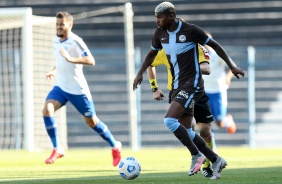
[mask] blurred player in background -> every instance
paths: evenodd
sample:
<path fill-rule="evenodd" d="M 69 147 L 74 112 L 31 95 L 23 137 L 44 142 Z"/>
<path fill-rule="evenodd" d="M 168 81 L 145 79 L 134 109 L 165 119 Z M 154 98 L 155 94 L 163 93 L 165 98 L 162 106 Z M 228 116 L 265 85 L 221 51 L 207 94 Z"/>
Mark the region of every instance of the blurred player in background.
<path fill-rule="evenodd" d="M 231 114 L 227 114 L 227 89 L 231 82 L 233 75 L 230 69 L 226 74 L 226 64 L 223 59 L 220 58 L 212 48 L 207 45 L 205 45 L 209 53 L 210 57 L 210 62 L 211 74 L 208 76 L 203 75 L 204 82 L 206 95 L 209 97 L 209 102 L 213 116 L 214 120 L 219 128 L 226 128 L 227 132 L 233 134 L 236 132 L 236 125 Z M 202 174 L 208 177 L 211 172 L 210 162 L 207 158 L 205 162 L 202 166 Z M 212 131 L 212 141 L 206 144 L 216 152 L 217 152 L 215 137 L 214 133 Z M 208 32 L 207 35 L 212 38 L 212 35 Z"/>
<path fill-rule="evenodd" d="M 57 129 L 57 124 L 54 118 L 54 113 L 68 102 L 68 101 L 79 111 L 87 125 L 101 136 L 104 140 L 108 142 L 112 149 L 113 163 L 114 166 L 118 165 L 121 158 L 120 152 L 122 146 L 120 142 L 115 140 L 113 136 L 105 123 L 102 122 L 96 115 L 94 104 L 88 85 L 83 73 L 83 65 L 95 65 L 95 60 L 83 40 L 71 31 L 73 24 L 73 16 L 67 12 L 58 12 L 56 15 L 56 23 L 57 37 L 53 40 L 55 59 L 56 57 L 56 64 L 52 71 L 47 74 L 46 76 L 48 80 L 52 80 L 56 76 L 56 83 L 52 90 L 49 93 L 46 99 L 43 111 L 43 117 L 46 129 L 54 148 L 49 158 L 45 160 L 45 164 L 52 164 L 55 160 L 64 156 L 64 151 L 60 144 Z"/>
<path fill-rule="evenodd" d="M 188 173 L 190 176 L 197 173 L 199 170 L 206 157 L 212 162 L 213 176 L 209 179 L 219 179 L 221 171 L 227 164 L 224 158 L 221 157 L 214 153 L 210 148 L 206 146 L 205 141 L 197 134 L 193 130 L 188 133 L 186 127 L 192 128 L 192 123 L 194 112 L 194 106 L 197 101 L 199 101 L 204 94 L 204 85 L 198 61 L 196 48 L 198 43 L 202 45 L 207 44 L 215 49 L 218 54 L 225 60 L 234 75 L 239 78 L 239 75 L 244 75 L 244 71 L 235 65 L 222 47 L 214 40 L 206 35 L 204 31 L 198 26 L 181 21 L 177 18 L 174 5 L 169 2 L 164 2 L 155 7 L 155 12 L 156 22 L 158 26 L 152 39 L 151 49 L 148 53 L 133 82 L 133 90 L 137 89 L 138 85 L 140 85 L 143 79 L 143 74 L 152 63 L 160 49 L 164 49 L 170 64 L 173 78 L 172 89 L 172 101 L 164 119 L 164 123 L 167 127 L 184 146 L 188 149 L 192 156 L 192 162 Z M 182 118 L 187 118 L 187 126 L 184 126 L 180 123 Z M 187 117 L 187 113 L 188 111 L 191 115 Z M 197 142 L 197 146 L 193 144 Z"/>
<path fill-rule="evenodd" d="M 215 121 L 219 128 L 226 128 L 227 132 L 233 134 L 236 132 L 236 125 L 231 114 L 227 114 L 227 90 L 231 82 L 233 75 L 232 73 L 229 69 L 227 73 L 226 72 L 226 64 L 216 53 L 212 48 L 206 45 L 205 47 L 208 49 L 210 57 L 210 66 L 212 71 L 211 75 L 207 76 L 203 76 L 203 78 L 205 82 L 205 91 L 208 97 L 209 97 L 209 101 L 214 118 Z M 207 34 L 212 38 L 212 34 L 208 33 Z"/>

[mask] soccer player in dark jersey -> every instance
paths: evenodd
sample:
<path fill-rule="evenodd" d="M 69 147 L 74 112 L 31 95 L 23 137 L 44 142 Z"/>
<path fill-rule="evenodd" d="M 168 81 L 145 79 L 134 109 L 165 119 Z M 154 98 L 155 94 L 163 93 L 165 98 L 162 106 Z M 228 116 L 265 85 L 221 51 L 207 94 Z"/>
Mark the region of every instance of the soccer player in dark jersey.
<path fill-rule="evenodd" d="M 191 112 L 192 116 L 185 117 L 188 122 L 188 126 L 192 126 L 194 103 L 200 100 L 204 93 L 204 85 L 198 61 L 196 48 L 198 43 L 204 46 L 206 44 L 213 48 L 216 52 L 226 63 L 232 72 L 238 79 L 240 75 L 244 76 L 244 71 L 233 62 L 221 45 L 211 38 L 198 26 L 181 21 L 177 19 L 174 5 L 169 2 L 164 2 L 155 7 L 155 12 L 156 22 L 158 26 L 152 39 L 152 46 L 136 76 L 133 83 L 133 90 L 137 89 L 138 85 L 140 85 L 143 79 L 143 74 L 152 63 L 159 50 L 164 49 L 170 64 L 173 78 L 172 87 L 172 101 L 164 119 L 164 123 L 168 128 L 179 140 L 182 144 L 188 148 L 192 156 L 192 162 L 188 174 L 192 175 L 198 172 L 206 157 L 212 162 L 213 176 L 209 179 L 219 179 L 221 171 L 227 164 L 226 160 L 214 153 L 211 149 L 207 147 L 203 139 L 193 131 L 187 132 L 186 128 L 180 123 L 180 119 L 187 115 L 187 112 Z M 190 137 L 194 137 L 194 144 L 192 141 Z"/>
<path fill-rule="evenodd" d="M 194 127 L 197 123 L 200 135 L 205 141 L 208 147 L 214 151 L 215 145 L 215 140 L 212 133 L 211 128 L 211 123 L 213 120 L 213 115 L 208 101 L 209 99 L 205 93 L 201 98 L 202 99 L 195 102 L 194 109 L 194 117 L 192 125 L 194 131 Z M 164 93 L 159 89 L 156 76 L 156 67 L 162 64 L 166 66 L 167 70 L 168 81 L 167 88 L 169 89 L 170 93 L 168 100 L 170 104 L 171 102 L 172 78 L 171 69 L 169 62 L 163 49 L 159 51 L 152 64 L 147 69 L 147 73 L 152 90 L 153 94 L 153 98 L 156 100 L 163 100 L 165 97 Z M 207 50 L 202 46 L 198 44 L 198 61 L 200 65 L 200 70 L 203 75 L 209 75 L 211 72 L 209 64 L 210 58 Z M 205 162 L 202 166 L 202 172 L 204 176 L 209 178 L 213 176 L 213 172 L 210 163 L 210 162 L 207 158 Z M 186 127 L 186 121 L 185 117 L 187 117 L 189 122 L 189 118 L 192 114 L 188 112 L 185 116 L 178 121 L 187 128 L 188 133 L 193 130 L 190 126 L 190 122 Z M 195 136 L 190 138 L 194 141 Z M 196 145 L 199 142 L 195 142 Z"/>

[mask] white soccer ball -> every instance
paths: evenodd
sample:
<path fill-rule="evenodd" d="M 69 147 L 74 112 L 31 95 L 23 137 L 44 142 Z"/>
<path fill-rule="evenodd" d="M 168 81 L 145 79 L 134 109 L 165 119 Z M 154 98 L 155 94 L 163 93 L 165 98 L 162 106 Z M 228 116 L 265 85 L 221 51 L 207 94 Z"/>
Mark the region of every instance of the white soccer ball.
<path fill-rule="evenodd" d="M 118 167 L 118 171 L 120 175 L 123 179 L 130 180 L 132 180 L 138 177 L 141 171 L 141 166 L 139 162 L 133 157 L 125 157 L 127 158 L 123 158 L 119 163 Z"/>

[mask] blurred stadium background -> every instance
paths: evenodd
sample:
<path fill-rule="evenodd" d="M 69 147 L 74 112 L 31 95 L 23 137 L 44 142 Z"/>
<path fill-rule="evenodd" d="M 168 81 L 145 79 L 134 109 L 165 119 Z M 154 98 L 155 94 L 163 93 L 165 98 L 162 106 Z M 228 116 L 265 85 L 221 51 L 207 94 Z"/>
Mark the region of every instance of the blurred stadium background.
<path fill-rule="evenodd" d="M 38 17 L 42 22 L 33 25 L 33 42 L 34 108 L 34 123 L 24 121 L 25 108 L 23 87 L 24 79 L 20 77 L 23 73 L 21 60 L 24 54 L 19 51 L 21 47 L 20 36 L 22 32 L 21 28 L 8 28 L 3 25 L 16 21 L 5 17 L 0 19 L 1 23 L 0 30 L 0 79 L 1 83 L 0 92 L 0 146 L 4 149 L 20 149 L 25 148 L 25 130 L 31 125 L 35 149 L 51 148 L 51 144 L 45 130 L 41 115 L 44 99 L 52 85 L 45 80 L 45 75 L 54 65 L 51 45 L 50 41 L 55 32 L 55 26 L 47 17 L 54 17 L 57 11 L 67 11 L 73 14 L 96 11 L 104 9 L 104 14 L 76 20 L 72 31 L 82 37 L 92 52 L 96 60 L 96 67 L 84 67 L 85 74 L 92 92 L 98 116 L 108 125 L 117 140 L 121 140 L 124 146 L 128 147 L 132 146 L 130 130 L 130 122 L 127 81 L 126 72 L 126 63 L 123 13 L 119 11 L 106 12 L 108 7 L 122 7 L 128 1 L 122 0 L 63 0 L 59 1 L 51 0 L 47 1 L 39 0 L 35 1 L 23 0 L 0 0 L 1 11 L 5 8 L 31 7 L 33 15 L 45 17 Z M 211 32 L 216 40 L 223 45 L 237 64 L 247 72 L 246 76 L 239 80 L 233 78 L 228 94 L 228 112 L 232 114 L 237 124 L 237 132 L 233 135 L 228 134 L 225 130 L 214 127 L 218 146 L 282 147 L 281 125 L 282 95 L 282 65 L 281 61 L 282 55 L 282 1 L 248 0 L 216 0 L 212 2 L 208 0 L 170 0 L 176 7 L 178 16 Z M 140 88 L 137 92 L 138 132 L 138 143 L 140 147 L 169 147 L 180 146 L 179 142 L 167 129 L 163 123 L 163 117 L 168 106 L 167 101 L 159 102 L 153 100 L 149 85 L 144 74 L 144 80 Z M 57 111 L 58 122 L 65 146 L 69 148 L 81 148 L 104 147 L 108 146 L 104 141 L 84 124 L 80 116 L 69 103 L 64 110 Z M 134 30 L 135 62 L 137 69 L 150 47 L 152 35 L 156 26 L 154 15 L 154 9 L 161 1 L 149 0 L 151 1 L 131 0 L 134 16 L 133 20 Z M 158 79 L 160 88 L 166 92 L 166 69 L 158 66 Z M 254 58 L 254 65 L 248 64 Z M 252 47 L 255 51 L 252 56 Z M 254 75 L 250 75 L 254 69 Z"/>

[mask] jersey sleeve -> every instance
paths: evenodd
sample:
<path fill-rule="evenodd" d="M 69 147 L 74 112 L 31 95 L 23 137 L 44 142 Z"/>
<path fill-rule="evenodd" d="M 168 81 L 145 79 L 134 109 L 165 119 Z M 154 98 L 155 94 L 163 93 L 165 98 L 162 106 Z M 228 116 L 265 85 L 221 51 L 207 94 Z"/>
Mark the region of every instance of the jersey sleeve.
<path fill-rule="evenodd" d="M 198 49 L 199 59 L 199 63 L 208 62 L 209 64 L 210 58 L 210 57 L 208 53 L 207 49 L 202 46 L 198 44 Z"/>
<path fill-rule="evenodd" d="M 210 39 L 210 38 L 200 27 L 196 25 L 192 25 L 193 27 L 193 33 L 192 33 L 194 38 L 194 42 L 198 43 L 204 46 Z"/>
<path fill-rule="evenodd" d="M 159 29 L 160 28 L 156 29 L 155 33 L 152 39 L 152 44 L 151 48 L 152 50 L 156 50 L 160 51 L 162 49 L 162 45 L 160 39 L 159 33 Z"/>
<path fill-rule="evenodd" d="M 78 38 L 74 40 L 76 44 L 76 52 L 77 52 L 79 56 L 83 57 L 87 56 L 91 56 L 91 53 L 87 46 L 81 38 Z"/>

